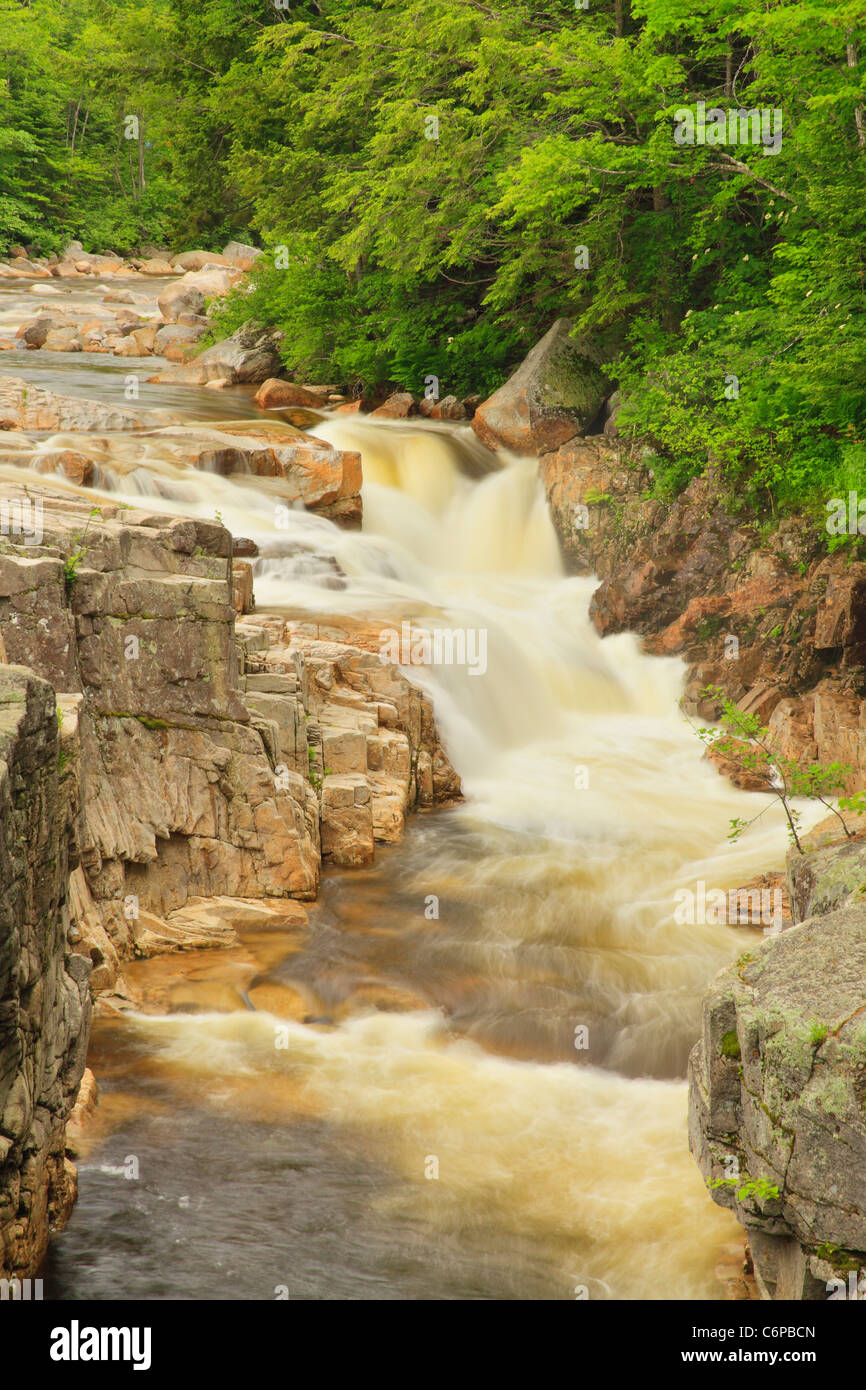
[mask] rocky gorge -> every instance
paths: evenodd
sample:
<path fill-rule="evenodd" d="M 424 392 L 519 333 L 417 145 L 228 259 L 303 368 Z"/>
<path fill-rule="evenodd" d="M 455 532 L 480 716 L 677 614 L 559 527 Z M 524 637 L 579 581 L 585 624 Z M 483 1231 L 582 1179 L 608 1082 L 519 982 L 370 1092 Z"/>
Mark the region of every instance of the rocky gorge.
<path fill-rule="evenodd" d="M 863 599 L 866 567 L 824 553 L 814 521 L 804 517 L 759 535 L 723 505 L 712 469 L 670 505 L 648 496 L 652 463 L 619 436 L 608 383 L 587 344 L 575 349 L 561 320 L 491 400 L 422 403 L 401 392 L 374 408 L 384 442 L 363 433 L 365 411 L 338 391 L 280 382 L 276 348 L 265 328 L 252 328 L 195 356 L 207 299 L 249 267 L 251 247 L 131 264 L 73 249 L 53 266 L 12 261 L 4 280 L 96 282 L 116 325 L 41 308 L 6 341 L 47 362 L 53 353 L 128 357 L 138 375 L 147 356 L 162 357 L 153 387 L 213 390 L 213 400 L 258 388 L 256 414 L 185 420 L 161 400 L 100 401 L 35 385 L 20 366 L 0 383 L 3 536 L 0 544 L 3 896 L 0 1059 L 0 1275 L 32 1276 L 72 1210 L 76 1181 L 66 1131 L 84 1073 L 91 1008 L 106 1024 L 149 1007 L 138 973 L 163 952 L 233 951 L 247 931 L 304 934 L 327 872 L 362 871 L 403 841 L 410 812 L 461 806 L 463 790 L 451 686 L 436 690 L 380 657 L 382 627 L 406 616 L 422 631 L 424 603 L 394 605 L 395 554 L 365 557 L 381 586 L 381 612 L 354 599 L 352 537 L 383 501 L 368 485 L 399 482 L 433 510 L 454 468 L 450 453 L 422 480 L 397 431 L 426 416 L 425 449 L 452 447 L 446 428 L 463 428 L 461 463 L 487 497 L 507 482 L 496 525 L 519 534 L 518 565 L 539 553 L 572 611 L 575 580 L 559 580 L 537 499 L 534 459 L 568 575 L 598 575 L 588 611 L 598 637 L 639 634 L 646 653 L 685 661 L 685 711 L 710 720 L 719 712 L 700 692 L 715 684 L 767 723 L 788 757 L 848 763 L 852 792 L 866 785 Z M 866 1260 L 866 1205 L 863 1194 L 866 930 L 859 901 L 863 843 L 820 832 L 787 865 L 794 924 L 725 963 L 703 1001 L 701 1035 L 690 1060 L 690 1145 L 716 1202 L 733 1210 L 747 1233 L 759 1292 L 767 1298 L 825 1298 L 827 1283 Z M 500 963 L 501 935 L 491 975 L 506 982 L 481 1025 L 474 1011 L 491 958 L 470 959 L 448 1018 L 506 1057 L 573 1058 L 575 1017 L 604 1039 L 593 1064 L 645 1076 L 635 1059 L 656 1011 L 633 1020 L 608 979 L 563 1005 L 550 956 L 539 955 L 519 982 Z M 357 997 L 381 1015 L 444 1005 L 426 975 L 365 978 Z M 268 507 L 268 538 L 250 539 L 220 519 L 227 505 Z M 126 319 L 114 282 L 168 278 Z M 273 1006 L 272 980 L 233 994 L 232 1017 Z M 527 709 L 537 700 L 524 650 L 517 665 L 493 667 L 493 681 L 524 681 Z M 530 1043 L 503 1027 L 504 998 L 538 1020 Z M 322 1014 L 298 991 L 287 1017 L 313 1034 Z M 440 872 L 458 901 L 468 893 L 450 845 Z M 681 1059 L 660 1054 L 649 1076 L 681 1076 Z M 627 1014 L 618 1039 L 604 1021 L 613 997 Z M 70 1126 L 80 1132 L 94 1097 L 89 1080 Z M 529 862 L 525 844 L 506 841 L 496 853 Z M 628 700 L 612 677 L 599 704 Z M 498 450 L 534 461 L 499 469 Z M 715 941 L 696 972 L 721 965 Z M 750 869 L 779 869 L 757 848 Z M 399 534 L 420 544 L 406 509 Z M 597 901 L 599 885 L 580 881 L 584 900 Z M 686 1019 L 681 1053 L 697 1033 Z M 510 726 L 502 746 L 520 745 Z"/>
<path fill-rule="evenodd" d="M 87 533 L 89 507 L 76 500 L 31 488 L 6 494 L 10 502 L 38 506 L 43 537 L 39 546 L 4 544 L 0 627 L 6 646 L 4 676 L 7 868 L 6 1004 L 10 1024 L 4 1058 L 5 1268 L 9 1276 L 30 1274 L 44 1255 L 49 1225 L 61 1226 L 70 1208 L 63 1188 L 74 1190 L 62 1136 L 83 1073 L 91 993 L 126 1008 L 123 962 L 160 951 L 235 943 L 231 918 L 261 902 L 261 914 L 280 920 L 280 903 L 315 899 L 323 859 L 338 865 L 372 861 L 375 844 L 399 840 L 407 812 L 459 797 L 459 782 L 438 741 L 430 703 L 393 667 L 383 666 L 367 631 L 270 620 L 261 626 L 237 619 L 229 533 L 219 525 L 103 507 L 72 577 L 66 560 Z"/>

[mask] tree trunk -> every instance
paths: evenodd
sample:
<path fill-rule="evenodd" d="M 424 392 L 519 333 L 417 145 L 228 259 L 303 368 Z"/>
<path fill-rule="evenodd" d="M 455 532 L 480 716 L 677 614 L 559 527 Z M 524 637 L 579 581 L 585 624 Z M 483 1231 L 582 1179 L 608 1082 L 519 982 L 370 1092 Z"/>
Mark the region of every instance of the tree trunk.
<path fill-rule="evenodd" d="M 866 128 L 864 128 L 864 107 L 857 105 L 854 111 L 854 115 L 859 147 L 866 147 Z M 853 40 L 852 31 L 848 30 L 846 36 L 846 61 L 849 69 L 857 68 L 858 56 L 856 45 Z"/>
<path fill-rule="evenodd" d="M 74 155 L 79 113 L 83 97 L 83 93 L 79 98 L 75 111 L 73 127 L 71 135 L 71 145 L 67 142 L 70 153 L 70 156 Z"/>
<path fill-rule="evenodd" d="M 725 77 L 725 98 L 729 100 L 732 94 L 733 70 L 733 45 L 729 35 L 727 41 Z"/>
<path fill-rule="evenodd" d="M 144 160 L 143 123 L 143 116 L 140 110 L 138 116 L 138 156 L 139 178 L 139 193 L 143 192 L 145 185 Z"/>

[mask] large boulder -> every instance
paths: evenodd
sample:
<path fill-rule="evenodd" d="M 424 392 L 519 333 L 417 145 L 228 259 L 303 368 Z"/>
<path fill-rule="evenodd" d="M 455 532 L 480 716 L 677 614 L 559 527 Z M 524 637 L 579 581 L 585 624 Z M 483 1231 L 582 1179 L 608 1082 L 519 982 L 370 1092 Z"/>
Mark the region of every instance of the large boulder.
<path fill-rule="evenodd" d="M 866 907 L 859 905 L 818 916 L 766 940 L 719 975 L 704 1000 L 702 1036 L 690 1058 L 690 1144 L 717 1203 L 732 1208 L 747 1231 L 760 1290 L 765 1298 L 825 1300 L 833 1289 L 846 1286 L 848 1272 L 866 1266 L 866 1109 Z"/>
<path fill-rule="evenodd" d="M 173 265 L 181 267 L 185 272 L 197 272 L 209 265 L 228 265 L 233 264 L 226 256 L 220 253 L 200 250 L 193 250 L 174 257 Z"/>
<path fill-rule="evenodd" d="M 94 478 L 94 463 L 91 458 L 77 450 L 66 449 L 40 453 L 35 463 L 36 470 L 42 473 L 58 472 L 79 486 L 90 486 Z"/>
<path fill-rule="evenodd" d="M 206 330 L 203 326 L 186 325 L 173 323 L 167 324 L 155 331 L 152 348 L 153 352 L 172 361 L 184 361 L 183 352 L 178 353 L 178 349 L 190 349 L 203 335 Z"/>
<path fill-rule="evenodd" d="M 51 271 L 48 267 L 23 257 L 18 256 L 11 261 L 11 267 L 17 275 L 42 279 L 52 278 Z"/>
<path fill-rule="evenodd" d="M 506 383 L 477 409 L 471 425 L 482 441 L 491 449 L 506 448 L 522 454 L 537 456 L 557 449 L 569 439 L 586 435 L 599 413 L 611 386 L 601 369 L 599 352 L 586 340 L 571 337 L 572 320 L 563 318 L 557 320 Z"/>
<path fill-rule="evenodd" d="M 422 415 L 435 420 L 463 421 L 469 419 L 469 413 L 464 404 L 451 394 L 440 400 L 431 400 L 424 397 L 419 403 L 419 410 Z"/>
<path fill-rule="evenodd" d="M 47 351 L 64 352 L 77 352 L 83 350 L 83 341 L 78 329 L 71 325 L 49 331 L 43 344 L 43 348 Z"/>
<path fill-rule="evenodd" d="M 383 404 L 371 412 L 371 417 L 398 419 L 405 419 L 417 413 L 417 403 L 413 395 L 409 392 L 395 392 L 390 395 Z"/>
<path fill-rule="evenodd" d="M 26 321 L 17 331 L 16 336 L 21 339 L 28 347 L 41 348 L 45 343 L 49 333 L 71 326 L 69 316 L 62 310 L 58 309 L 40 313 L 34 319 Z"/>
<path fill-rule="evenodd" d="M 163 258 L 155 257 L 133 263 L 142 274 L 151 276 L 160 277 L 168 276 L 176 274 L 172 264 Z"/>
<path fill-rule="evenodd" d="M 84 253 L 74 257 L 73 263 L 76 270 L 80 273 L 98 276 L 116 274 L 125 269 L 124 262 L 115 253 L 101 254 L 90 254 Z"/>
<path fill-rule="evenodd" d="M 54 278 L 71 279 L 83 278 L 83 273 L 76 270 L 74 263 L 70 261 L 64 261 L 51 266 L 51 273 Z"/>
<path fill-rule="evenodd" d="M 254 401 L 262 409 L 277 409 L 282 407 L 305 406 L 319 406 L 321 402 L 319 396 L 306 388 L 293 382 L 270 378 L 259 388 Z"/>
<path fill-rule="evenodd" d="M 276 340 L 269 330 L 253 324 L 245 324 L 226 339 L 205 350 L 194 362 L 159 375 L 156 380 L 202 385 L 217 381 L 230 385 L 248 383 L 259 384 L 274 376 L 281 366 Z"/>
<path fill-rule="evenodd" d="M 248 271 L 263 254 L 261 250 L 245 244 L 234 241 L 230 241 L 223 249 L 223 255 L 228 262 L 242 271 Z"/>
<path fill-rule="evenodd" d="M 190 271 L 165 289 L 159 296 L 158 303 L 161 314 L 167 322 L 175 322 L 182 313 L 201 315 L 208 300 L 224 296 L 241 277 L 241 272 L 227 265 L 211 265 L 207 268 Z"/>

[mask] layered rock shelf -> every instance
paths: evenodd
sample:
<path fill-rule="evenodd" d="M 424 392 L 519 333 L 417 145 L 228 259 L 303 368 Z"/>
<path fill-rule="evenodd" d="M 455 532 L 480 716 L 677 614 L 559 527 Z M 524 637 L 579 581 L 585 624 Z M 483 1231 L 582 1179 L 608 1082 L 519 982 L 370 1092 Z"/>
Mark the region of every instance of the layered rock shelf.
<path fill-rule="evenodd" d="M 35 1272 L 46 1252 L 50 1231 L 63 1228 L 76 1197 L 76 1172 L 65 1151 L 65 1122 L 72 1109 L 84 1071 L 91 1003 L 88 982 L 92 963 L 71 946 L 70 871 L 76 871 L 76 787 L 64 754 L 52 685 L 22 665 L 0 665 L 0 1278 L 27 1278 Z"/>
<path fill-rule="evenodd" d="M 40 539 L 5 535 L 0 543 L 0 628 L 5 646 L 0 674 L 0 878 L 0 992 L 4 1022 L 0 1060 L 0 1275 L 27 1277 L 38 1268 L 51 1230 L 60 1228 L 74 1199 L 75 1172 L 66 1154 L 64 1132 L 84 1070 L 91 996 L 105 1010 L 129 1006 L 123 962 L 160 951 L 236 944 L 235 922 L 273 912 L 280 900 L 316 898 L 323 861 L 348 866 L 370 863 L 377 845 L 399 840 L 408 813 L 459 798 L 460 784 L 437 737 L 431 702 L 378 656 L 378 629 L 333 617 L 327 627 L 263 615 L 237 620 L 237 609 L 252 605 L 250 567 L 239 562 L 249 593 L 240 603 L 230 533 L 220 524 L 104 504 L 96 517 L 85 500 L 40 489 L 7 488 L 7 503 L 39 509 Z"/>

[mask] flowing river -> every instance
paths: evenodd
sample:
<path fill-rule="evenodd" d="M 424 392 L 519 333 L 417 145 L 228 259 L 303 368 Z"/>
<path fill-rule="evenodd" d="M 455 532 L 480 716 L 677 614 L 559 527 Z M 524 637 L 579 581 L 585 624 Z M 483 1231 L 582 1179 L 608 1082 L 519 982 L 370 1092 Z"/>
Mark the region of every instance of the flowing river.
<path fill-rule="evenodd" d="M 364 531 L 355 534 L 295 511 L 289 532 L 275 528 L 273 501 L 249 484 L 195 472 L 158 453 L 130 471 L 123 436 L 105 437 L 99 477 L 105 499 L 224 520 L 233 532 L 257 540 L 256 609 L 290 615 L 354 615 L 397 626 L 410 617 L 486 634 L 486 669 L 439 665 L 407 672 L 432 695 L 442 739 L 464 783 L 465 803 L 413 819 L 401 845 L 379 850 L 370 869 L 326 871 L 307 935 L 248 933 L 240 950 L 132 963 L 129 979 L 141 987 L 185 974 L 196 1009 L 96 1020 L 90 1059 L 103 1093 L 80 1172 L 80 1200 L 67 1231 L 52 1245 L 45 1290 L 57 1298 L 574 1299 L 720 1298 L 715 1267 L 740 1230 L 710 1199 L 687 1148 L 685 1063 L 699 1029 L 701 993 L 715 972 L 756 940 L 755 930 L 676 923 L 676 890 L 744 884 L 784 858 L 782 819 L 769 812 L 736 847 L 726 841 L 730 817 L 754 815 L 762 800 L 733 789 L 714 772 L 678 706 L 684 668 L 679 660 L 646 657 L 630 635 L 599 640 L 586 615 L 595 580 L 565 576 L 533 461 L 490 457 L 466 427 L 332 417 L 314 432 L 364 456 Z M 141 405 L 187 421 L 259 417 L 247 394 L 144 384 L 160 364 L 74 354 L 4 353 L 2 371 L 60 391 L 122 400 L 128 373 L 141 373 Z M 303 989 L 327 1024 L 287 1023 L 289 1047 L 274 1049 L 281 988 Z M 219 1006 L 234 971 L 272 989 L 273 1010 Z M 404 993 L 417 1007 L 395 1013 L 366 1007 L 354 987 L 372 979 Z M 348 586 L 329 589 L 289 551 L 299 544 L 339 563 Z M 7 330 L 34 309 L 34 296 L 2 285 L 0 322 Z M 102 291 L 90 285 L 73 293 L 96 304 Z"/>

